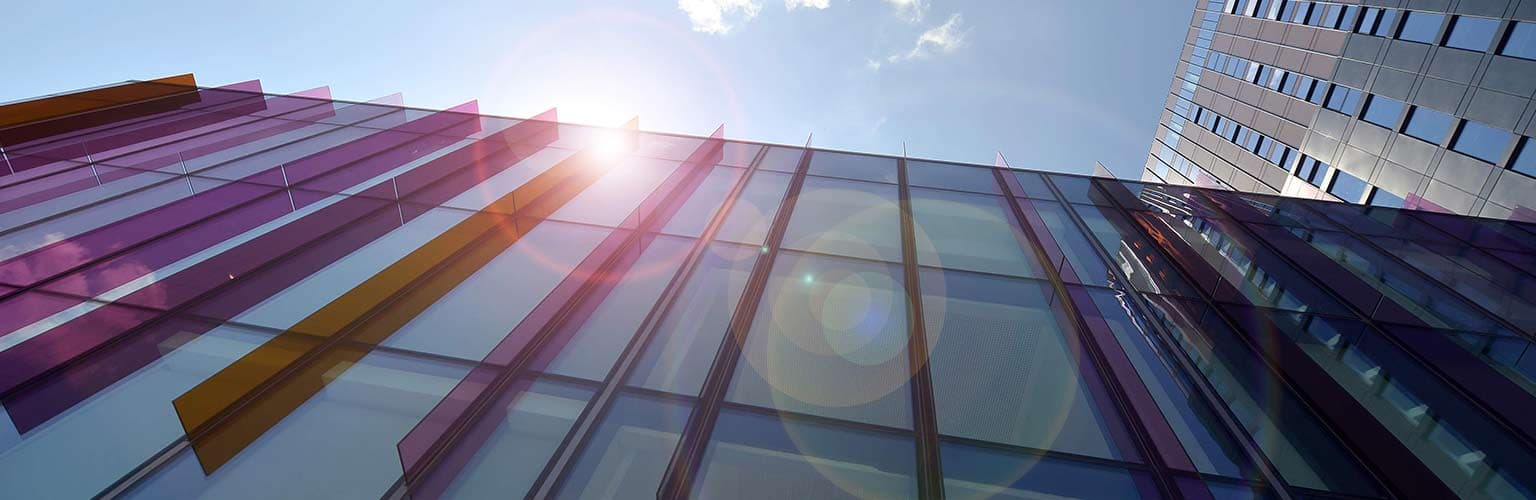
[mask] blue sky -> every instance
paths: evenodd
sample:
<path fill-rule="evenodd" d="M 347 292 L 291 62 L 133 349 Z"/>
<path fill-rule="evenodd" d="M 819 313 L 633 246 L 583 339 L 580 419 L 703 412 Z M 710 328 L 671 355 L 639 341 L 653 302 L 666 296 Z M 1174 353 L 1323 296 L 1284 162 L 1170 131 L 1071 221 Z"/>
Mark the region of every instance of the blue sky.
<path fill-rule="evenodd" d="M 1018 167 L 1086 173 L 1100 160 L 1121 176 L 1139 177 L 1192 9 L 1192 0 L 754 0 L 558 1 L 471 0 L 464 2 L 330 1 L 204 2 L 161 0 L 111 3 L 58 0 L 7 6 L 7 43 L 0 47 L 8 76 L 0 80 L 0 102 L 116 81 L 192 72 L 207 86 L 260 78 L 268 92 L 290 92 L 328 84 L 337 98 L 366 100 L 400 91 L 412 106 L 445 107 L 478 98 L 483 112 L 525 117 L 558 106 L 563 120 L 614 126 L 637 114 L 644 129 L 705 135 L 724 122 L 728 137 L 799 144 L 814 132 L 816 146 L 897 154 L 905 141 L 909 155 L 990 164 L 999 149 Z"/>

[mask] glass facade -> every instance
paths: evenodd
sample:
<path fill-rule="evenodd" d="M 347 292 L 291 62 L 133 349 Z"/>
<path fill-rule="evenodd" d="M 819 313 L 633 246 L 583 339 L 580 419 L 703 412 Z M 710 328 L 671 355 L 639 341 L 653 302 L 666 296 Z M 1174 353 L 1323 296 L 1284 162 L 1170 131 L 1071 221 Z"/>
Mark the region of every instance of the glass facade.
<path fill-rule="evenodd" d="M 1536 225 L 1382 207 L 739 141 L 562 124 L 553 112 L 526 119 L 333 100 L 322 94 L 269 95 L 253 83 L 217 88 L 139 81 L 65 103 L 28 101 L 36 118 L 0 128 L 6 161 L 0 196 L 0 498 L 1047 498 L 1516 498 L 1536 496 Z M 1350 198 L 1365 198 L 1365 183 L 1313 160 L 1319 184 Z M 1450 127 L 1415 109 L 1405 125 L 1415 131 Z M 1287 17 L 1308 22 L 1324 3 L 1305 3 Z"/>
<path fill-rule="evenodd" d="M 1519 151 L 1536 133 L 1529 111 L 1536 93 L 1536 2 L 1480 1 L 1196 0 L 1165 104 L 1140 176 L 1143 181 L 1226 189 L 1236 191 L 1536 222 L 1536 176 Z M 1317 165 L 1332 167 L 1320 176 Z"/>

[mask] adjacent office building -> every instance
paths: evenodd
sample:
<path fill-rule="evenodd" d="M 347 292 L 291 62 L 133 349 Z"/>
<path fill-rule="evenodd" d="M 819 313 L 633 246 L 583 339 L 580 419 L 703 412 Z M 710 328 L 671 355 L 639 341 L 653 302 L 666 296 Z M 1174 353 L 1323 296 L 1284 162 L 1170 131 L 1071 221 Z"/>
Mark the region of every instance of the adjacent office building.
<path fill-rule="evenodd" d="M 1391 207 L 1404 207 L 1494 218 L 1536 221 L 1536 105 L 1536 0 L 1198 0 L 1143 175 L 1144 180 Z"/>
<path fill-rule="evenodd" d="M 0 497 L 20 499 L 521 498 L 1529 498 L 1536 494 L 1536 224 L 1370 206 L 724 139 L 559 123 L 554 110 L 525 120 L 478 114 L 472 103 L 443 111 L 331 99 L 325 89 L 271 96 L 256 81 L 208 89 L 187 76 L 46 96 L 0 108 Z"/>

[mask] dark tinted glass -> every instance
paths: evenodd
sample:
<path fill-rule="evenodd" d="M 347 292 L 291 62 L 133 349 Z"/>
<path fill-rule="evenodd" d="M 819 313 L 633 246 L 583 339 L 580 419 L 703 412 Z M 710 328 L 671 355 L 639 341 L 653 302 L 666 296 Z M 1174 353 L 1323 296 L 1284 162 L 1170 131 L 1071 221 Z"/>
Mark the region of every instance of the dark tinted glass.
<path fill-rule="evenodd" d="M 946 443 L 940 446 L 945 477 L 944 486 L 946 498 L 968 499 L 985 498 L 1113 498 L 1119 499 L 1156 498 L 1155 492 L 1138 489 L 1138 478 L 1130 472 L 1119 468 L 954 444 Z M 1150 481 L 1141 481 L 1150 486 Z"/>

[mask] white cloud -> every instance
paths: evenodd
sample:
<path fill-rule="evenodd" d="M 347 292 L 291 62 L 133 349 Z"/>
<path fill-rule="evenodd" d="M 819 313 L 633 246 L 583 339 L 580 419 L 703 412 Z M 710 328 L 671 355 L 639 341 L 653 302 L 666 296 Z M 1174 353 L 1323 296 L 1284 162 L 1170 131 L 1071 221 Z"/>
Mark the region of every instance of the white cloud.
<path fill-rule="evenodd" d="M 897 15 L 909 22 L 914 23 L 920 22 L 925 15 L 928 9 L 928 0 L 883 0 L 887 3 L 895 7 Z"/>
<path fill-rule="evenodd" d="M 888 63 L 911 59 L 924 58 L 936 53 L 948 53 L 965 46 L 968 32 L 964 27 L 964 23 L 961 14 L 957 13 L 950 16 L 946 22 L 939 26 L 930 29 L 922 33 L 917 39 L 913 48 L 906 53 L 890 55 L 887 59 Z"/>
<path fill-rule="evenodd" d="M 787 10 L 792 11 L 802 7 L 822 10 L 827 9 L 830 5 L 830 0 L 785 0 L 785 6 Z"/>
<path fill-rule="evenodd" d="M 761 10 L 761 4 L 759 0 L 678 0 L 678 7 L 689 17 L 694 31 L 713 34 L 724 34 L 729 32 L 735 23 L 748 21 L 755 17 Z M 727 19 L 738 16 L 740 19 Z"/>

